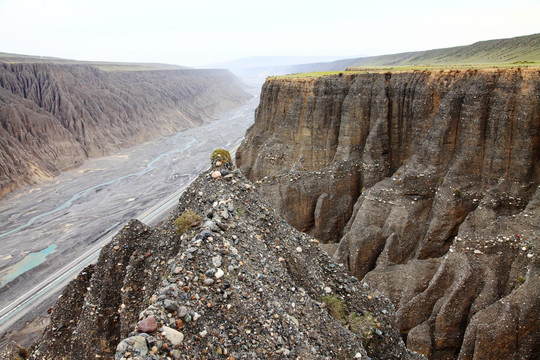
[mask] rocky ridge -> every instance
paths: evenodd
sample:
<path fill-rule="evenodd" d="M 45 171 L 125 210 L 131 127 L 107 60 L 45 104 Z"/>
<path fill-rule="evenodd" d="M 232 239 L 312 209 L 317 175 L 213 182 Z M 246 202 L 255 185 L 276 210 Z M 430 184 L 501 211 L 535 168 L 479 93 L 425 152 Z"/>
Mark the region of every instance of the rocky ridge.
<path fill-rule="evenodd" d="M 264 86 L 255 122 L 237 153 L 237 165 L 249 179 L 257 183 L 271 204 L 290 224 L 324 242 L 336 243 L 334 257 L 354 274 L 387 295 L 397 308 L 397 323 L 408 347 L 433 359 L 460 358 L 531 358 L 540 351 L 540 335 L 537 328 L 540 302 L 538 264 L 540 232 L 540 73 L 537 69 L 423 71 L 347 75 L 316 78 L 270 78 Z"/>
<path fill-rule="evenodd" d="M 406 350 L 395 324 L 395 308 L 380 292 L 352 276 L 320 249 L 316 240 L 290 226 L 278 216 L 253 185 L 237 170 L 221 167 L 202 174 L 180 198 L 178 209 L 153 229 L 133 220 L 103 249 L 96 265 L 86 269 L 68 286 L 55 306 L 50 323 L 41 339 L 34 345 L 32 359 L 76 358 L 81 359 L 111 358 L 120 359 L 215 359 L 219 358 L 236 359 L 286 358 L 309 359 L 421 359 L 418 355 Z M 172 221 L 189 210 L 201 217 L 190 222 L 191 230 L 181 235 L 177 233 Z"/>
<path fill-rule="evenodd" d="M 238 80 L 227 70 L 205 70 L 181 69 L 130 71 L 105 71 L 91 64 L 13 63 L 0 61 L 0 187 L 0 197 L 22 185 L 51 177 L 62 171 L 78 166 L 88 157 L 102 156 L 116 150 L 159 136 L 172 133 L 210 121 L 213 114 L 238 105 L 249 97 L 243 90 Z"/>

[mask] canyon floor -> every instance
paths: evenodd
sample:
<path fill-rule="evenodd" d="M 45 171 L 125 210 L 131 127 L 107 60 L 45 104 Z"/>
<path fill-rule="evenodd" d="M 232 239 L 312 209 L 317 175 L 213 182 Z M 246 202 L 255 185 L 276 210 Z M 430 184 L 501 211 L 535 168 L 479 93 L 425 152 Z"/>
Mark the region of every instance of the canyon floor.
<path fill-rule="evenodd" d="M 253 111 L 259 100 L 255 97 L 245 105 L 221 114 L 212 122 L 201 127 L 181 132 L 175 135 L 156 139 L 106 157 L 91 159 L 78 169 L 66 172 L 51 180 L 21 189 L 0 200 L 0 242 L 2 246 L 2 254 L 0 258 L 0 308 L 4 307 L 47 275 L 56 270 L 89 247 L 107 232 L 114 233 L 130 219 L 138 216 L 193 179 L 208 166 L 208 157 L 213 149 L 221 147 L 230 149 L 236 146 L 253 120 Z M 21 259 L 31 253 L 38 252 L 51 247 L 55 250 L 45 258 L 44 262 L 7 283 Z M 55 300 L 51 298 L 40 309 L 46 309 Z M 22 320 L 16 328 L 23 325 Z"/>

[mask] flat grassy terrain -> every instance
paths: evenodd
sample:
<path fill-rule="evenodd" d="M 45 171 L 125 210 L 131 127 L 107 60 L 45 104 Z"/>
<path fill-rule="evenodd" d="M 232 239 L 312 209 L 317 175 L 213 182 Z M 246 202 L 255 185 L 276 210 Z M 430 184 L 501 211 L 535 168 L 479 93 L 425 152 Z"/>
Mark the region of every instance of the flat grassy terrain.
<path fill-rule="evenodd" d="M 470 45 L 439 49 L 428 50 L 350 59 L 341 60 L 327 63 L 307 64 L 294 66 L 291 72 L 296 73 L 326 72 L 347 70 L 364 71 L 398 71 L 446 69 L 450 68 L 459 69 L 475 69 L 496 67 L 500 68 L 517 67 L 531 67 L 540 66 L 540 34 L 529 35 L 505 39 L 482 41 Z"/>
<path fill-rule="evenodd" d="M 414 66 L 370 66 L 349 68 L 343 71 L 327 71 L 300 73 L 272 76 L 267 77 L 270 79 L 290 79 L 315 78 L 327 76 L 342 76 L 366 73 L 406 72 L 423 71 L 462 71 L 466 70 L 499 69 L 523 69 L 528 68 L 540 70 L 540 61 L 535 62 L 522 62 L 511 64 L 477 64 L 471 65 L 464 64 L 448 65 Z"/>

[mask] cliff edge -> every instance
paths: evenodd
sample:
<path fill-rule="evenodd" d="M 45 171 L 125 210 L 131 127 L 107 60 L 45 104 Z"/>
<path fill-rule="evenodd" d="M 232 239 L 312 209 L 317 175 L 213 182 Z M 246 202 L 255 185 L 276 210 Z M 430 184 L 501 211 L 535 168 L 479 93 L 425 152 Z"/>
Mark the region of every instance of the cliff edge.
<path fill-rule="evenodd" d="M 533 358 L 540 350 L 540 335 L 537 328 L 540 300 L 538 247 L 540 242 L 540 72 L 536 69 L 457 70 L 335 75 L 316 78 L 269 78 L 264 86 L 255 120 L 237 154 L 237 165 L 247 177 L 258 184 L 270 203 L 293 226 L 327 243 L 335 258 L 354 274 L 387 295 L 397 308 L 397 323 L 408 347 L 433 359 Z"/>

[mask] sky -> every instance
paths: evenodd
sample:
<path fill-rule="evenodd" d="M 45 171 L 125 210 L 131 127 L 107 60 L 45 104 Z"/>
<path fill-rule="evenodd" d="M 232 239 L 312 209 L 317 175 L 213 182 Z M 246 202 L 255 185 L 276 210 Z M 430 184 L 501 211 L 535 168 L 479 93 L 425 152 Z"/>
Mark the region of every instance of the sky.
<path fill-rule="evenodd" d="M 0 0 L 0 52 L 58 57 L 78 60 L 140 62 L 156 62 L 199 67 L 218 62 L 254 56 L 320 56 L 353 57 L 394 53 L 466 45 L 479 41 L 540 33 L 540 0 L 451 0 L 385 0 L 369 1 L 359 0 L 258 0 L 128 0 Z"/>

